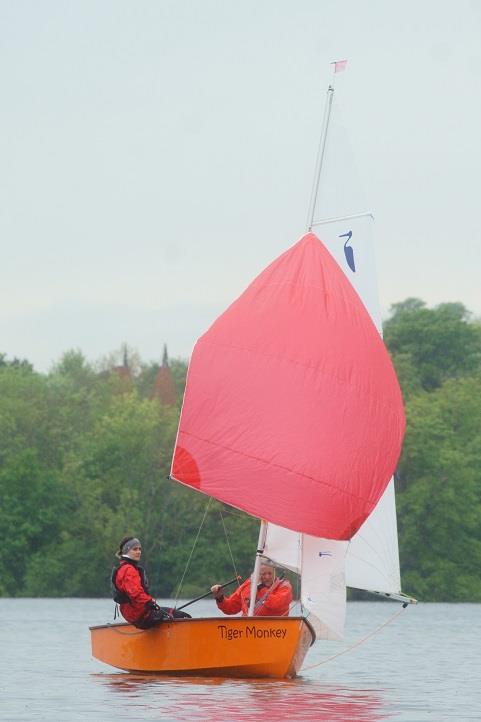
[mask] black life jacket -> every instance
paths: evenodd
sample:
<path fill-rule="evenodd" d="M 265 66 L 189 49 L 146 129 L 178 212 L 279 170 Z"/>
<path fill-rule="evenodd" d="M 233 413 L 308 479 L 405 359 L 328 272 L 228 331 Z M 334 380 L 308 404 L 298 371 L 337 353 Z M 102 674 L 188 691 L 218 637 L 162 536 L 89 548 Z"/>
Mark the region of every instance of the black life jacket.
<path fill-rule="evenodd" d="M 137 562 L 126 557 L 122 557 L 120 563 L 112 568 L 111 581 L 111 592 L 113 600 L 118 604 L 130 603 L 132 601 L 126 593 L 118 589 L 116 582 L 116 577 L 119 570 L 125 563 L 131 564 L 139 572 L 141 585 L 146 593 L 146 594 L 150 594 L 148 587 L 148 579 L 144 568 L 137 564 Z"/>

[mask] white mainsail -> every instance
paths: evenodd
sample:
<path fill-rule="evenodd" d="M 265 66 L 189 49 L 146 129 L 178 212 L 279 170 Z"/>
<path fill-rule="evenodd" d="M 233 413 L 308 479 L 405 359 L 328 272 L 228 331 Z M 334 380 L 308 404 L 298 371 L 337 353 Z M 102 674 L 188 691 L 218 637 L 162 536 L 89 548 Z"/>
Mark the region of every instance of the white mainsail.
<path fill-rule="evenodd" d="M 346 585 L 360 589 L 389 593 L 400 593 L 400 572 L 394 485 L 392 479 L 374 510 L 350 542 L 346 556 Z M 369 213 L 355 218 L 344 220 L 336 220 L 318 224 L 318 232 L 324 243 L 354 287 L 363 302 L 380 334 L 382 334 L 382 320 L 378 295 L 374 248 L 373 219 Z"/>
<path fill-rule="evenodd" d="M 371 591 L 393 594 L 400 594 L 400 575 L 394 485 L 392 479 L 374 510 L 350 542 L 319 539 L 285 529 L 272 524 L 268 525 L 264 554 L 277 563 L 301 575 L 301 599 L 303 606 L 310 614 L 309 618 L 320 638 L 337 639 L 341 636 L 344 624 L 346 586 Z M 373 221 L 371 214 L 363 214 L 356 217 L 329 220 L 317 223 L 316 232 L 351 282 L 367 309 L 377 329 L 382 333 L 382 322 L 377 291 L 372 229 Z"/>

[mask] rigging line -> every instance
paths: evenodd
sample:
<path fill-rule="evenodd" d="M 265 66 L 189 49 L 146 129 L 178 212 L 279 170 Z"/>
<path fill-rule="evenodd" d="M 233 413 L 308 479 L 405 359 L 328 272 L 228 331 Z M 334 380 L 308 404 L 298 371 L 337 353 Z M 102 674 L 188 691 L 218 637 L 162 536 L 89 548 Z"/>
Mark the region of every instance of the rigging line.
<path fill-rule="evenodd" d="M 376 634 L 383 628 L 392 622 L 403 612 L 407 605 L 403 604 L 402 608 L 391 617 L 367 635 L 359 640 L 349 647 L 331 656 L 324 659 L 317 663 L 301 669 L 300 672 L 302 672 L 313 669 L 333 660 L 338 657 L 356 648 Z"/>
<path fill-rule="evenodd" d="M 236 509 L 227 507 L 227 509 L 224 505 L 223 511 L 223 515 L 226 516 L 233 516 L 239 518 L 244 518 L 246 513 Z"/>
<path fill-rule="evenodd" d="M 234 557 L 232 551 L 227 531 L 224 520 L 222 506 L 219 510 L 227 545 L 230 555 L 233 566 L 234 573 L 237 578 L 239 576 L 237 570 Z"/>
<path fill-rule="evenodd" d="M 179 597 L 180 592 L 183 584 L 184 579 L 190 565 L 191 560 L 201 532 L 204 523 L 211 503 L 212 501 L 212 497 L 209 497 L 208 503 L 207 503 L 204 514 L 195 539 L 188 559 L 181 579 L 178 586 L 175 596 L 174 604 L 174 608 L 176 608 Z"/>

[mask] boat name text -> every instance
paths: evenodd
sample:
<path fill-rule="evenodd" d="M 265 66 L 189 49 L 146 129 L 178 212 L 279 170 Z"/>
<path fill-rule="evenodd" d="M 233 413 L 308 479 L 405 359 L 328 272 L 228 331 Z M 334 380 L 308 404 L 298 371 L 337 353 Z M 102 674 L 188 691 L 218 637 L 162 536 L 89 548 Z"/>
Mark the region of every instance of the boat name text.
<path fill-rule="evenodd" d="M 245 629 L 233 629 L 229 628 L 225 625 L 218 625 L 218 629 L 220 632 L 221 639 L 229 640 L 229 641 L 243 638 L 272 639 L 284 639 L 287 632 L 286 628 L 269 629 L 256 627 L 255 625 L 245 627 Z"/>

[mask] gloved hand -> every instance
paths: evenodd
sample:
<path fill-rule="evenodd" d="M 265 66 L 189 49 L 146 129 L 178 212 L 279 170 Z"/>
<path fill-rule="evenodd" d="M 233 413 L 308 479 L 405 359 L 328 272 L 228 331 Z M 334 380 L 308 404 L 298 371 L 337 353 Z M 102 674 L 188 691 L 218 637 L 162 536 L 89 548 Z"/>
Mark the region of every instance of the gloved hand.
<path fill-rule="evenodd" d="M 152 599 L 145 603 L 145 608 L 149 610 L 160 611 L 160 607 L 159 606 L 154 599 Z"/>

